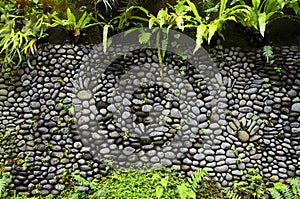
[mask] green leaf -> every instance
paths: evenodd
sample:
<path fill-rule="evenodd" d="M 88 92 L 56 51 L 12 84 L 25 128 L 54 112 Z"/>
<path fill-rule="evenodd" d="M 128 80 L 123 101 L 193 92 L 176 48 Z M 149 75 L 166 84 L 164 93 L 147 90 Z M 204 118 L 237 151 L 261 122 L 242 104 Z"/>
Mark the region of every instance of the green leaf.
<path fill-rule="evenodd" d="M 149 12 L 147 9 L 141 6 L 132 6 L 128 8 L 127 8 L 125 12 L 127 13 L 128 12 L 134 9 L 138 9 L 142 11 L 143 12 L 148 16 Z"/>
<path fill-rule="evenodd" d="M 76 17 L 75 16 L 71 11 L 69 7 L 67 10 L 67 17 L 69 22 L 73 29 L 75 28 L 76 21 Z"/>
<path fill-rule="evenodd" d="M 103 30 L 103 52 L 106 53 L 108 45 L 107 43 L 108 35 L 108 30 L 109 28 L 113 28 L 113 26 L 111 25 L 106 25 L 108 24 L 104 25 Z"/>
<path fill-rule="evenodd" d="M 260 0 L 252 0 L 252 5 L 253 9 L 257 14 L 259 11 Z"/>
<path fill-rule="evenodd" d="M 160 184 L 165 188 L 167 188 L 168 181 L 169 179 L 167 175 L 166 177 L 161 179 Z"/>
<path fill-rule="evenodd" d="M 89 17 L 85 17 L 87 16 L 87 12 L 84 12 L 76 24 L 76 27 L 74 28 L 80 28 L 85 26 L 90 20 L 90 18 Z"/>
<path fill-rule="evenodd" d="M 152 34 L 148 32 L 144 32 L 144 31 L 140 33 L 138 37 L 140 45 L 141 44 L 145 44 L 150 42 L 150 39 Z"/>
<path fill-rule="evenodd" d="M 217 4 L 213 7 L 207 9 L 203 12 L 209 13 L 216 12 L 219 10 L 220 4 L 219 2 L 218 4 Z"/>
<path fill-rule="evenodd" d="M 156 21 L 157 21 L 156 16 L 155 18 L 154 16 L 150 18 L 149 21 L 149 28 L 151 29 Z"/>
<path fill-rule="evenodd" d="M 182 31 L 184 31 L 184 20 L 182 16 L 183 15 L 173 14 L 172 15 L 175 19 L 177 27 Z"/>
<path fill-rule="evenodd" d="M 72 107 L 69 108 L 69 113 L 72 115 L 76 114 L 75 113 L 75 109 L 73 105 Z"/>
<path fill-rule="evenodd" d="M 265 57 L 268 64 L 270 62 L 268 61 L 274 57 L 273 53 L 273 49 L 272 46 L 268 45 L 267 45 L 263 47 L 263 54 Z"/>
<path fill-rule="evenodd" d="M 220 4 L 219 17 L 220 18 L 223 14 L 224 10 L 226 9 L 226 5 L 228 0 L 221 0 Z"/>
<path fill-rule="evenodd" d="M 7 175 L 3 174 L 1 175 L 0 184 L 0 198 L 3 198 L 1 197 L 5 195 L 5 194 L 4 192 L 7 186 L 11 181 L 11 176 L 8 177 Z"/>
<path fill-rule="evenodd" d="M 158 185 L 155 187 L 156 193 L 155 191 L 155 195 L 158 199 L 162 197 L 164 189 L 162 186 Z"/>
<path fill-rule="evenodd" d="M 201 25 L 197 26 L 196 35 L 196 47 L 195 45 L 194 53 L 200 48 L 203 42 L 203 38 L 206 38 L 207 34 L 207 26 L 204 24 L 199 24 Z"/>
<path fill-rule="evenodd" d="M 169 16 L 167 7 L 166 9 L 162 9 L 158 12 L 157 16 L 159 27 L 162 28 L 163 26 L 163 25 L 167 24 Z"/>
<path fill-rule="evenodd" d="M 212 38 L 215 34 L 218 28 L 218 22 L 219 21 L 215 20 L 212 22 L 214 23 L 208 24 L 207 29 L 208 27 L 208 37 L 207 39 L 209 45 Z"/>
<path fill-rule="evenodd" d="M 266 27 L 266 14 L 265 12 L 263 13 L 259 13 L 258 17 L 258 21 L 260 34 L 264 37 L 264 35 Z"/>
<path fill-rule="evenodd" d="M 177 185 L 177 191 L 179 195 L 180 199 L 188 199 L 193 198 L 191 199 L 196 199 L 196 196 L 195 192 L 191 189 L 190 189 L 188 184 L 186 183 L 181 183 L 183 184 Z"/>
<path fill-rule="evenodd" d="M 199 23 L 203 22 L 202 21 L 201 19 L 202 19 L 199 14 L 197 9 L 194 3 L 189 0 L 187 0 L 188 5 L 190 6 L 192 11 L 195 16 L 196 21 Z"/>

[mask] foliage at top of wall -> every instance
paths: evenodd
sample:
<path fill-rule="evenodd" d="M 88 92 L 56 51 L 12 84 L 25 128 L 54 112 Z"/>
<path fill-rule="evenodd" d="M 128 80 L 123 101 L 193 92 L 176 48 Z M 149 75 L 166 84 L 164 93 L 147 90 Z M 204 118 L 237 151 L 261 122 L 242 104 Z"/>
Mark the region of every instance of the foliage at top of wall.
<path fill-rule="evenodd" d="M 261 38 L 265 38 L 265 33 L 269 25 L 273 22 L 281 18 L 288 18 L 300 21 L 299 20 L 299 10 L 300 10 L 298 2 L 291 0 L 284 1 L 282 0 L 254 0 L 249 4 L 242 0 L 231 1 L 227 0 L 222 0 L 218 3 L 214 3 L 208 4 L 213 7 L 204 10 L 204 4 L 196 4 L 189 0 L 177 0 L 176 3 L 160 9 L 155 15 L 144 7 L 140 6 L 132 6 L 126 9 L 122 14 L 115 17 L 108 21 L 104 27 L 103 36 L 103 43 L 106 43 L 108 28 L 110 28 L 115 31 L 121 31 L 129 28 L 143 26 L 147 23 L 149 28 L 156 27 L 171 29 L 182 31 L 194 32 L 196 42 L 195 51 L 199 49 L 204 42 L 210 43 L 213 37 L 217 34 L 224 38 L 222 33 L 227 24 L 228 20 L 240 24 L 246 29 L 250 30 L 256 34 Z"/>
<path fill-rule="evenodd" d="M 77 0 L 16 0 L 18 1 L 10 0 L 5 0 L 0 2 L 0 64 L 2 68 L 9 71 L 13 68 L 18 68 L 24 59 L 28 60 L 30 54 L 35 54 L 36 50 L 36 42 L 43 38 L 47 37 L 48 35 L 47 31 L 51 28 L 58 26 L 66 27 L 67 30 L 74 31 L 75 38 L 79 36 L 80 32 L 80 29 L 84 29 L 90 26 L 89 24 L 92 18 L 92 14 L 86 12 L 86 5 Z M 111 2 L 115 0 L 108 0 L 100 1 L 91 0 L 90 3 L 95 3 L 100 2 L 109 7 Z"/>
<path fill-rule="evenodd" d="M 251 2 L 242 0 L 200 1 L 185 0 L 167 1 L 163 2 L 164 7 L 157 12 L 153 13 L 146 9 L 147 5 L 145 1 L 131 0 L 123 0 L 119 2 L 120 10 L 115 0 L 90 0 L 85 2 L 77 0 L 5 0 L 0 3 L 0 63 L 4 68 L 17 67 L 29 54 L 34 54 L 36 42 L 42 38 L 46 37 L 48 29 L 58 26 L 73 32 L 76 41 L 78 38 L 81 30 L 95 25 L 102 30 L 103 38 L 103 43 L 106 44 L 108 36 L 117 32 L 147 25 L 149 27 L 162 27 L 192 33 L 195 37 L 196 43 L 195 50 L 199 49 L 203 43 L 210 44 L 215 35 L 223 36 L 223 31 L 229 21 L 241 24 L 244 28 L 252 31 L 262 38 L 264 37 L 269 25 L 273 22 L 281 18 L 287 18 L 299 21 L 300 11 L 298 0 L 251 0 Z M 117 10 L 117 12 L 111 12 L 111 17 L 104 17 L 103 12 L 97 8 L 100 3 L 107 10 Z"/>
<path fill-rule="evenodd" d="M 3 68 L 9 69 L 13 66 L 16 67 L 20 65 L 23 59 L 24 55 L 27 56 L 31 53 L 33 54 L 36 49 L 36 43 L 38 40 L 47 36 L 46 31 L 53 26 L 51 22 L 52 14 L 46 14 L 38 7 L 37 3 L 30 5 L 24 4 L 22 8 L 18 8 L 16 4 L 9 0 L 5 1 L 0 3 L 0 11 L 1 15 L 0 20 L 0 54 L 4 57 L 1 57 L 0 62 Z"/>

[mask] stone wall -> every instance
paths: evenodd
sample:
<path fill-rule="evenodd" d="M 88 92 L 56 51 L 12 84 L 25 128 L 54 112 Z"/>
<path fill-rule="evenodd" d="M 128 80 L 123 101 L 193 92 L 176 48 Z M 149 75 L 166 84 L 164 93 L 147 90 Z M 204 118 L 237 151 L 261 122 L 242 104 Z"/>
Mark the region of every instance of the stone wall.
<path fill-rule="evenodd" d="M 190 114 L 197 129 L 189 134 L 176 130 L 182 118 L 180 100 L 176 100 L 176 89 L 170 90 L 166 85 L 141 86 L 127 101 L 131 108 L 130 114 L 136 115 L 134 122 L 145 125 L 150 125 L 149 116 L 150 108 L 162 107 L 166 128 L 156 129 L 154 133 L 144 138 L 124 133 L 114 125 L 111 114 L 115 112 L 114 107 L 109 104 L 110 89 L 114 88 L 118 71 L 122 71 L 139 62 L 147 65 L 157 64 L 156 52 L 150 50 L 138 51 L 120 58 L 113 65 L 111 73 L 107 73 L 99 82 L 102 86 L 98 87 L 97 93 L 94 97 L 98 123 L 103 126 L 102 135 L 94 134 L 91 137 L 98 141 L 92 149 L 98 150 L 100 155 L 108 154 L 116 147 L 124 150 L 124 158 L 133 153 L 140 153 L 140 159 L 134 162 L 138 165 L 160 164 L 176 168 L 186 175 L 200 168 L 207 167 L 212 168 L 211 176 L 225 186 L 231 185 L 233 181 L 243 178 L 243 171 L 252 168 L 256 169 L 266 178 L 273 176 L 282 179 L 300 176 L 300 52 L 297 46 L 273 48 L 275 56 L 273 65 L 266 64 L 261 49 L 246 49 L 234 48 L 221 51 L 210 49 L 209 51 L 215 62 L 220 74 L 216 76 L 217 81 L 222 83 L 217 101 L 213 103 L 213 98 L 207 87 L 207 81 L 201 78 L 201 86 L 198 82 L 196 73 L 187 63 L 170 54 L 168 61 L 172 69 L 166 72 L 169 78 L 176 70 L 196 94 L 198 102 L 191 105 Z M 92 46 L 54 45 L 47 44 L 38 46 L 38 53 L 31 61 L 30 67 L 25 62 L 19 71 L 0 73 L 0 133 L 1 137 L 0 154 L 0 161 L 4 166 L 5 170 L 13 175 L 12 188 L 23 194 L 35 194 L 39 191 L 44 195 L 50 193 L 54 194 L 64 189 L 68 174 L 76 170 L 82 170 L 82 176 L 90 180 L 106 175 L 111 166 L 109 161 L 103 161 L 85 144 L 89 142 L 77 129 L 74 123 L 72 100 L 81 95 L 73 93 L 82 60 L 88 61 L 94 57 L 90 53 Z M 185 144 L 169 145 L 179 132 L 183 133 L 179 140 Z M 213 104 L 224 110 L 223 114 L 213 114 Z M 79 120 L 83 123 L 92 119 L 79 116 Z M 183 85 L 178 81 L 178 91 L 183 93 Z M 102 136 L 108 138 L 107 143 L 101 142 Z M 167 149 L 159 151 L 164 145 Z M 141 74 L 146 75 L 147 69 Z"/>

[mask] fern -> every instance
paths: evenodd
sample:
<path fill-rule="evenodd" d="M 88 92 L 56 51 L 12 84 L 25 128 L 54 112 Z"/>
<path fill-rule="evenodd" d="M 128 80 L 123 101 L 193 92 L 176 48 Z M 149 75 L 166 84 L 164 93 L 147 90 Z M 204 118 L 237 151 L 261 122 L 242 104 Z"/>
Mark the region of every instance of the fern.
<path fill-rule="evenodd" d="M 289 185 L 284 184 L 280 182 L 278 182 L 274 183 L 274 187 L 270 188 L 267 189 L 271 196 L 275 199 L 299 199 L 300 197 L 300 181 L 297 179 L 293 178 L 289 180 L 288 181 Z"/>
<path fill-rule="evenodd" d="M 2 178 L 1 176 L 0 183 L 0 197 L 1 199 L 4 195 L 5 197 L 5 190 L 7 186 L 11 181 L 11 175 L 9 178 L 8 175 L 5 174 L 1 174 Z"/>
<path fill-rule="evenodd" d="M 270 194 L 272 197 L 272 198 L 277 199 L 284 199 L 280 196 L 282 195 L 274 188 L 269 188 L 268 190 Z"/>
<path fill-rule="evenodd" d="M 138 37 L 139 39 L 139 43 L 142 44 L 146 44 L 150 42 L 150 39 L 152 34 L 147 32 L 144 32 L 144 31 L 140 33 Z"/>
<path fill-rule="evenodd" d="M 267 63 L 270 63 L 270 59 L 274 58 L 273 51 L 273 50 L 272 46 L 268 45 L 267 45 L 263 47 L 263 55 L 265 56 Z"/>
<path fill-rule="evenodd" d="M 185 183 L 181 183 L 183 184 L 177 185 L 177 189 L 179 196 L 180 199 L 196 199 L 196 194 L 193 190 L 189 188 L 189 184 Z"/>
<path fill-rule="evenodd" d="M 289 180 L 289 183 L 291 186 L 293 194 L 297 197 L 300 198 L 300 180 L 296 179 L 297 178 L 293 178 Z"/>
<path fill-rule="evenodd" d="M 242 197 L 240 196 L 232 190 L 229 190 L 226 194 L 226 198 L 233 199 L 242 199 Z"/>
<path fill-rule="evenodd" d="M 97 188 L 97 184 L 96 181 L 92 180 L 94 181 L 89 181 L 80 176 L 80 172 L 81 171 L 77 170 L 73 173 L 72 174 L 72 178 L 80 184 L 80 186 L 85 186 L 89 187 L 93 189 L 96 189 Z"/>
<path fill-rule="evenodd" d="M 198 184 L 207 174 L 209 170 L 207 169 L 201 169 L 197 170 L 189 179 L 188 177 L 188 180 L 190 184 L 190 185 L 195 192 L 196 192 L 197 188 L 198 188 Z"/>
<path fill-rule="evenodd" d="M 284 184 L 280 183 L 275 183 L 275 189 L 279 190 L 282 194 L 285 199 L 291 199 L 293 197 L 291 192 L 290 191 L 288 186 Z"/>

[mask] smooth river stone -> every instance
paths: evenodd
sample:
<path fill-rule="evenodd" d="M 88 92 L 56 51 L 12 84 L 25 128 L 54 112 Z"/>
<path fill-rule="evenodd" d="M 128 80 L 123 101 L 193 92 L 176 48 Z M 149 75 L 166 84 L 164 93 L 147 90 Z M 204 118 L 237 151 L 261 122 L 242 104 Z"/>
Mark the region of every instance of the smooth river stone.
<path fill-rule="evenodd" d="M 83 100 L 87 100 L 91 98 L 92 98 L 92 93 L 90 91 L 84 90 L 80 90 L 82 91 L 79 91 L 77 95 L 79 99 Z"/>

